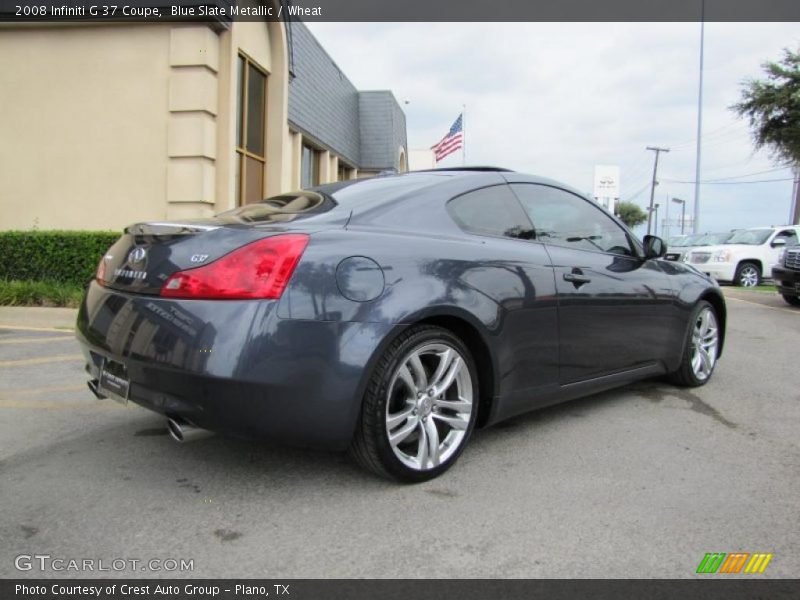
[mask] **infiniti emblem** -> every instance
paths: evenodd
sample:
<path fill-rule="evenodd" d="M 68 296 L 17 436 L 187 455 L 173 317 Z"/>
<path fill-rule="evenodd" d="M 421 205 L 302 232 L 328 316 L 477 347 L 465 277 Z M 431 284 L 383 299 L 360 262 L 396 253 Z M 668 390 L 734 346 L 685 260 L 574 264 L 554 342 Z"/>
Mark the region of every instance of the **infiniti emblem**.
<path fill-rule="evenodd" d="M 142 261 L 146 258 L 147 252 L 144 247 L 135 247 L 128 255 L 128 259 L 129 263 L 138 263 Z"/>

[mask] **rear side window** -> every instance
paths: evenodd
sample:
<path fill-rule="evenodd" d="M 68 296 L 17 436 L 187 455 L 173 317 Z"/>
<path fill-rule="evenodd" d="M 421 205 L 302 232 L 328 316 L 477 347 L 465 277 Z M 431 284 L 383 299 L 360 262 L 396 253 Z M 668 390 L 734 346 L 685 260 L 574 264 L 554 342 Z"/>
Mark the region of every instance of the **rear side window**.
<path fill-rule="evenodd" d="M 516 198 L 507 185 L 499 185 L 470 192 L 452 199 L 447 205 L 447 210 L 456 223 L 463 229 L 468 232 L 480 235 L 498 236 L 522 239 L 530 239 L 532 235 L 532 225 Z"/>

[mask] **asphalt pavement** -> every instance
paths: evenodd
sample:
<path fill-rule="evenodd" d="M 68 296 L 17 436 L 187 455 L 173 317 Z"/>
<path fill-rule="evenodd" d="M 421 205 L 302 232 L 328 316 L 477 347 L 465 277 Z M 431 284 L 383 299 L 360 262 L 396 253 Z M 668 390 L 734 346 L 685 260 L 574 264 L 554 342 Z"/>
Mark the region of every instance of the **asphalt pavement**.
<path fill-rule="evenodd" d="M 167 437 L 162 418 L 139 407 L 95 400 L 88 392 L 78 346 L 64 324 L 34 328 L 23 317 L 10 324 L 0 312 L 0 561 L 1 577 L 67 577 L 118 576 L 323 578 L 350 577 L 579 577 L 692 577 L 705 552 L 766 552 L 774 555 L 762 577 L 800 576 L 800 380 L 796 371 L 800 311 L 770 299 L 730 293 L 727 348 L 710 385 L 694 390 L 678 389 L 658 381 L 650 381 L 533 413 L 476 433 L 458 464 L 440 479 L 416 486 L 392 484 L 361 471 L 342 455 L 302 451 L 220 437 L 179 445 Z M 93 560 L 94 569 L 124 560 L 125 568 L 103 572 L 70 569 L 69 560 Z M 168 571 L 170 560 L 190 562 L 192 569 Z M 18 558 L 46 554 L 47 559 Z"/>

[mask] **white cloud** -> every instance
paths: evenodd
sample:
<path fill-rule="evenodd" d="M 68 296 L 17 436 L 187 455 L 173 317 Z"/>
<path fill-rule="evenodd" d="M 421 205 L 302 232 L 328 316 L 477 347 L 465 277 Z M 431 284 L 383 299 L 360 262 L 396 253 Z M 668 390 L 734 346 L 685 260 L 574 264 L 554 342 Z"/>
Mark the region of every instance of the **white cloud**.
<path fill-rule="evenodd" d="M 591 190 L 593 164 L 620 164 L 623 197 L 633 196 L 643 206 L 648 199 L 653 155 L 643 149 L 648 145 L 672 146 L 674 151 L 662 156 L 656 199 L 663 207 L 669 195 L 693 200 L 693 185 L 670 182 L 666 179 L 694 181 L 696 110 L 699 55 L 699 23 L 309 23 L 310 28 L 358 89 L 391 89 L 406 110 L 410 148 L 431 146 L 443 135 L 466 103 L 467 163 L 490 164 L 559 179 L 585 191 Z M 760 63 L 779 57 L 782 47 L 797 47 L 800 37 L 796 23 L 711 23 L 706 25 L 703 171 L 701 179 L 729 177 L 767 170 L 775 167 L 763 152 L 754 153 L 746 125 L 727 109 L 738 97 L 742 80 L 760 76 Z M 790 181 L 766 184 L 701 186 L 701 229 L 708 230 L 787 222 L 792 185 Z M 792 177 L 788 169 L 756 176 L 752 179 L 775 179 Z M 442 165 L 461 164 L 459 154 L 447 158 Z"/>

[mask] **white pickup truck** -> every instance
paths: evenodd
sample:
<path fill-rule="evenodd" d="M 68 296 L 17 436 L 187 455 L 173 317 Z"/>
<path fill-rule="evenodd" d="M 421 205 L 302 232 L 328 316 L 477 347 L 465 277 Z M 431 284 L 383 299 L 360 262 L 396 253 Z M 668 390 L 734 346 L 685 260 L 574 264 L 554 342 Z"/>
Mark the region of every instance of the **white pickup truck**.
<path fill-rule="evenodd" d="M 737 232 L 724 244 L 694 249 L 684 257 L 684 261 L 721 282 L 729 282 L 746 287 L 752 287 L 760 284 L 765 273 L 770 276 L 772 266 L 778 262 L 780 251 L 788 246 L 797 244 L 800 237 L 800 225 L 775 227 L 763 227 L 744 229 Z"/>

